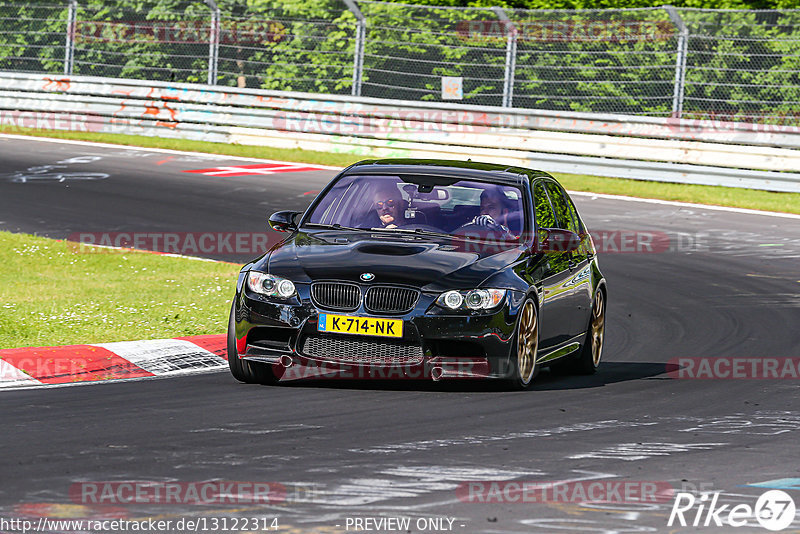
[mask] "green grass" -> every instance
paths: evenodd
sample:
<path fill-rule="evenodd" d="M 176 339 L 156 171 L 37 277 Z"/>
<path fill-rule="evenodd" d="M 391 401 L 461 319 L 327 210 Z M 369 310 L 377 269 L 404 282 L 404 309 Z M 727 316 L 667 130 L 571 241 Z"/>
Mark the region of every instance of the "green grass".
<path fill-rule="evenodd" d="M 643 181 L 614 178 L 553 173 L 567 190 L 582 191 L 687 202 L 702 204 L 715 205 L 800 214 L 800 193 L 783 193 L 748 189 Z"/>
<path fill-rule="evenodd" d="M 747 189 L 641 181 L 624 179 L 553 173 L 570 190 L 583 191 L 697 203 L 793 213 L 800 213 L 800 193 L 780 193 Z M 160 148 L 279 160 L 344 167 L 363 158 L 358 155 L 289 149 L 235 145 L 196 141 L 168 139 L 129 135 L 58 131 L 30 129 L 13 126 L 0 126 L 0 132 L 27 135 L 34 135 L 65 139 L 80 140 L 154 148 Z"/>
<path fill-rule="evenodd" d="M 147 253 L 106 251 L 95 253 L 77 252 L 74 244 L 30 235 L 0 232 L 0 334 L 0 348 L 8 348 L 166 338 L 190 335 L 224 333 L 239 267 L 228 263 L 214 263 Z"/>

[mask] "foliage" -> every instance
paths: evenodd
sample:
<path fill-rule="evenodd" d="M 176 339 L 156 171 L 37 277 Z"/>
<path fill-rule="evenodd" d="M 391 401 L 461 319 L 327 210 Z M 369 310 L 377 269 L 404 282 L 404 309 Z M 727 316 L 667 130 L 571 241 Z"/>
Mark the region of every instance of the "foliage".
<path fill-rule="evenodd" d="M 587 2 L 583 0 L 468 0 L 469 6 L 505 5 L 517 31 L 513 92 L 514 107 L 669 116 L 672 112 L 680 31 L 662 7 L 628 10 L 648 5 L 642 0 Z M 360 0 L 358 4 L 366 19 L 362 96 L 409 100 L 441 101 L 442 75 L 463 77 L 464 104 L 502 105 L 509 29 L 489 8 L 451 8 L 464 0 L 435 0 L 440 7 Z M 800 11 L 718 11 L 678 9 L 689 30 L 683 107 L 687 116 L 795 124 L 800 103 Z M 218 0 L 221 16 L 217 83 L 222 85 L 333 94 L 351 94 L 358 21 L 341 0 Z M 211 10 L 199 0 L 81 0 L 77 14 L 74 74 L 196 82 L 207 81 Z M 67 4 L 10 4 L 0 0 L 0 70 L 63 73 Z M 787 0 L 726 0 L 713 7 L 758 8 L 788 7 Z M 677 6 L 704 7 L 703 0 L 682 0 Z M 522 8 L 549 8 L 542 12 Z"/>

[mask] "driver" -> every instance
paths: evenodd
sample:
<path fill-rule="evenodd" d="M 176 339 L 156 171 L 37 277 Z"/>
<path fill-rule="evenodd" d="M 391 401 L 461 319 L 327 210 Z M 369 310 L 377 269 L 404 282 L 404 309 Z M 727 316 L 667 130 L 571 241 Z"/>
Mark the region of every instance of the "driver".
<path fill-rule="evenodd" d="M 380 185 L 379 189 L 373 194 L 373 206 L 380 220 L 381 227 L 389 229 L 398 227 L 407 224 L 404 214 L 408 204 L 403 199 L 401 194 L 394 183 L 386 183 Z"/>
<path fill-rule="evenodd" d="M 510 234 L 507 222 L 509 212 L 508 203 L 504 194 L 497 187 L 483 190 L 480 197 L 480 214 L 474 218 L 467 224 L 471 224 L 489 229 L 501 231 L 505 234 Z"/>

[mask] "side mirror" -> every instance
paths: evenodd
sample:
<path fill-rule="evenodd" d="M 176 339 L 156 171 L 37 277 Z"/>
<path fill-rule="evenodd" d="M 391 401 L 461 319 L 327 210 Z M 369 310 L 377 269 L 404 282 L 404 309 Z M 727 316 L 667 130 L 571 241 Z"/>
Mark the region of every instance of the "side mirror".
<path fill-rule="evenodd" d="M 555 228 L 540 228 L 537 233 L 535 251 L 543 253 L 557 253 L 572 252 L 576 250 L 580 247 L 582 240 L 580 236 L 572 231 Z"/>
<path fill-rule="evenodd" d="M 280 211 L 273 214 L 269 217 L 269 226 L 274 230 L 280 232 L 289 232 L 297 230 L 297 225 L 294 221 L 295 217 L 300 214 L 300 212 L 292 211 Z"/>

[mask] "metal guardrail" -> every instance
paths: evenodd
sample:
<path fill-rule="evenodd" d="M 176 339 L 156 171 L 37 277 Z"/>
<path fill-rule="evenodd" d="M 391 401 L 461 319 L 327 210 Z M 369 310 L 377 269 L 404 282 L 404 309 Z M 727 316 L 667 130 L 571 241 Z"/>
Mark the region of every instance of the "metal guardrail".
<path fill-rule="evenodd" d="M 430 157 L 460 159 L 468 157 L 561 172 L 650 180 L 800 192 L 800 128 L 648 117 L 526 110 L 499 110 L 485 107 L 423 102 L 395 102 L 391 105 L 381 99 L 269 91 L 135 80 L 0 73 L 0 123 L 25 127 L 121 133 L 346 153 L 368 157 Z"/>

